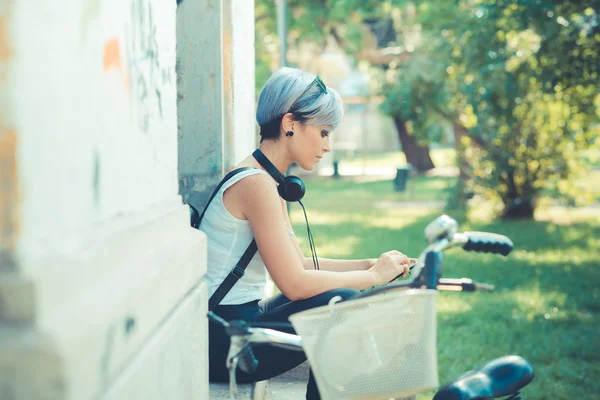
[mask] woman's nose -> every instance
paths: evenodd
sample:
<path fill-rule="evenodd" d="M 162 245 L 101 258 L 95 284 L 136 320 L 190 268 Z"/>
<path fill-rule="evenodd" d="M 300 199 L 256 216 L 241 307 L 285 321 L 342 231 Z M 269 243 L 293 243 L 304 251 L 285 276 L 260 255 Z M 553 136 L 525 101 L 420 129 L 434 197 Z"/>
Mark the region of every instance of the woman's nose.
<path fill-rule="evenodd" d="M 329 138 L 326 138 L 323 148 L 323 151 L 326 152 L 330 152 L 331 150 Z"/>

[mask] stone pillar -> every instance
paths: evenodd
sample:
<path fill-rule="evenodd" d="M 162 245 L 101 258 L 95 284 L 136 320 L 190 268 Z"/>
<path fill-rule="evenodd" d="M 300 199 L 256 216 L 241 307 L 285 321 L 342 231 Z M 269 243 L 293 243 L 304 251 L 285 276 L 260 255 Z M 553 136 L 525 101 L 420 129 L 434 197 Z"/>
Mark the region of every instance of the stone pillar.
<path fill-rule="evenodd" d="M 184 201 L 202 210 L 214 188 L 226 172 L 250 153 L 256 145 L 254 70 L 254 2 L 229 0 L 217 1 L 202 0 L 198 1 L 182 1 L 177 14 L 177 71 L 178 93 L 179 149 L 179 189 Z"/>
<path fill-rule="evenodd" d="M 200 279 L 206 268 L 205 235 L 189 227 L 189 212 L 178 193 L 178 136 L 176 56 L 176 2 L 159 0 L 66 0 L 60 3 L 9 0 L 0 4 L 0 280 L 0 398 L 14 400 L 58 399 L 62 400 L 109 399 L 207 399 L 206 286 Z M 195 43 L 211 52 L 216 43 Z"/>
<path fill-rule="evenodd" d="M 231 169 L 253 151 L 257 144 L 255 109 L 255 57 L 254 34 L 254 1 L 223 0 L 223 58 L 224 80 L 224 131 L 225 141 L 224 161 L 226 172 Z"/>
<path fill-rule="evenodd" d="M 199 0 L 197 1 L 183 1 L 178 8 L 177 17 L 177 72 L 178 94 L 179 170 L 179 191 L 185 202 L 194 206 L 200 210 L 204 207 L 212 190 L 224 174 L 224 150 L 223 79 L 222 42 L 222 1 Z"/>

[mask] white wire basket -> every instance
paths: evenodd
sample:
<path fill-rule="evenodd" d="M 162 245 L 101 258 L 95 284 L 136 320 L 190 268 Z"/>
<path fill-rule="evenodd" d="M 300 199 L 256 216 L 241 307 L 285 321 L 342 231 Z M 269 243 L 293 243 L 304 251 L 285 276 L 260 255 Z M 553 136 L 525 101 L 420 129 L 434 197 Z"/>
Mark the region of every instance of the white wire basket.
<path fill-rule="evenodd" d="M 361 299 L 324 306 L 294 314 L 290 319 L 296 331 L 302 338 L 303 345 L 315 377 L 321 396 L 325 400 L 351 399 L 355 400 L 382 399 L 409 397 L 435 388 L 439 385 L 437 365 L 436 330 L 436 306 L 437 290 L 410 289 L 391 291 Z"/>

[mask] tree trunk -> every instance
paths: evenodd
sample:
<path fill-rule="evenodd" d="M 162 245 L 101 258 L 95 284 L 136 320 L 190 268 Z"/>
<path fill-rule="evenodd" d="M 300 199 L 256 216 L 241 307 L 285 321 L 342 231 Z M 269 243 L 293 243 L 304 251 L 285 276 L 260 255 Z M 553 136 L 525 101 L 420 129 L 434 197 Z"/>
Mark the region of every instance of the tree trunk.
<path fill-rule="evenodd" d="M 507 204 L 505 200 L 505 207 L 504 212 L 502 216 L 503 219 L 534 219 L 535 205 L 534 200 L 530 199 L 528 200 L 520 198 L 515 199 L 509 199 L 513 201 L 511 201 Z"/>
<path fill-rule="evenodd" d="M 395 115 L 393 118 L 398 134 L 402 149 L 405 155 L 406 159 L 418 173 L 423 173 L 435 168 L 435 167 L 429 153 L 429 148 L 427 145 L 423 146 L 417 143 L 415 137 L 408 132 L 406 125 L 406 121 L 399 116 Z"/>
<path fill-rule="evenodd" d="M 535 198 L 527 189 L 522 187 L 520 191 L 517 187 L 514 180 L 514 175 L 512 171 L 508 171 L 507 176 L 504 180 L 508 187 L 508 192 L 501 197 L 504 204 L 504 211 L 502 217 L 504 219 L 533 219 L 535 210 Z M 524 192 L 528 194 L 523 195 L 520 192 Z"/>
<path fill-rule="evenodd" d="M 462 142 L 462 138 L 466 133 L 466 128 L 460 124 L 454 123 L 453 126 L 454 140 L 454 144 L 456 156 L 456 163 L 459 169 L 459 178 L 454 189 L 453 193 L 449 199 L 447 204 L 447 208 L 452 209 L 466 209 L 467 202 L 473 195 L 472 191 L 469 187 L 468 181 L 471 179 L 472 172 L 470 164 L 466 158 L 465 147 Z"/>

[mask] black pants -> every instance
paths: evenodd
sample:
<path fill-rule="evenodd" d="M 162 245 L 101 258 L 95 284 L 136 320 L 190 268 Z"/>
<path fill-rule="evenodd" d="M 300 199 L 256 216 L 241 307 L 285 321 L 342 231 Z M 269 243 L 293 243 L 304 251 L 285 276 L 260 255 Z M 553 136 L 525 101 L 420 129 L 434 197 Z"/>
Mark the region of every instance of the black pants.
<path fill-rule="evenodd" d="M 307 299 L 296 301 L 291 301 L 281 294 L 260 302 L 258 300 L 239 305 L 226 305 L 216 307 L 214 312 L 226 320 L 237 320 L 268 322 L 289 322 L 288 317 L 295 313 L 327 304 L 335 295 L 347 299 L 361 292 L 354 289 L 335 289 Z M 252 374 L 248 374 L 237 368 L 236 377 L 238 383 L 247 383 L 256 382 L 272 378 L 294 368 L 306 360 L 305 352 L 282 349 L 272 346 L 264 345 L 253 347 L 254 354 L 259 362 L 257 370 Z M 209 323 L 209 370 L 210 380 L 214 382 L 229 382 L 229 373 L 225 365 L 230 342 L 229 338 L 221 327 L 214 323 Z M 306 400 L 319 400 L 320 398 L 314 377 L 311 370 L 307 387 Z M 295 334 L 293 329 L 283 331 Z"/>

